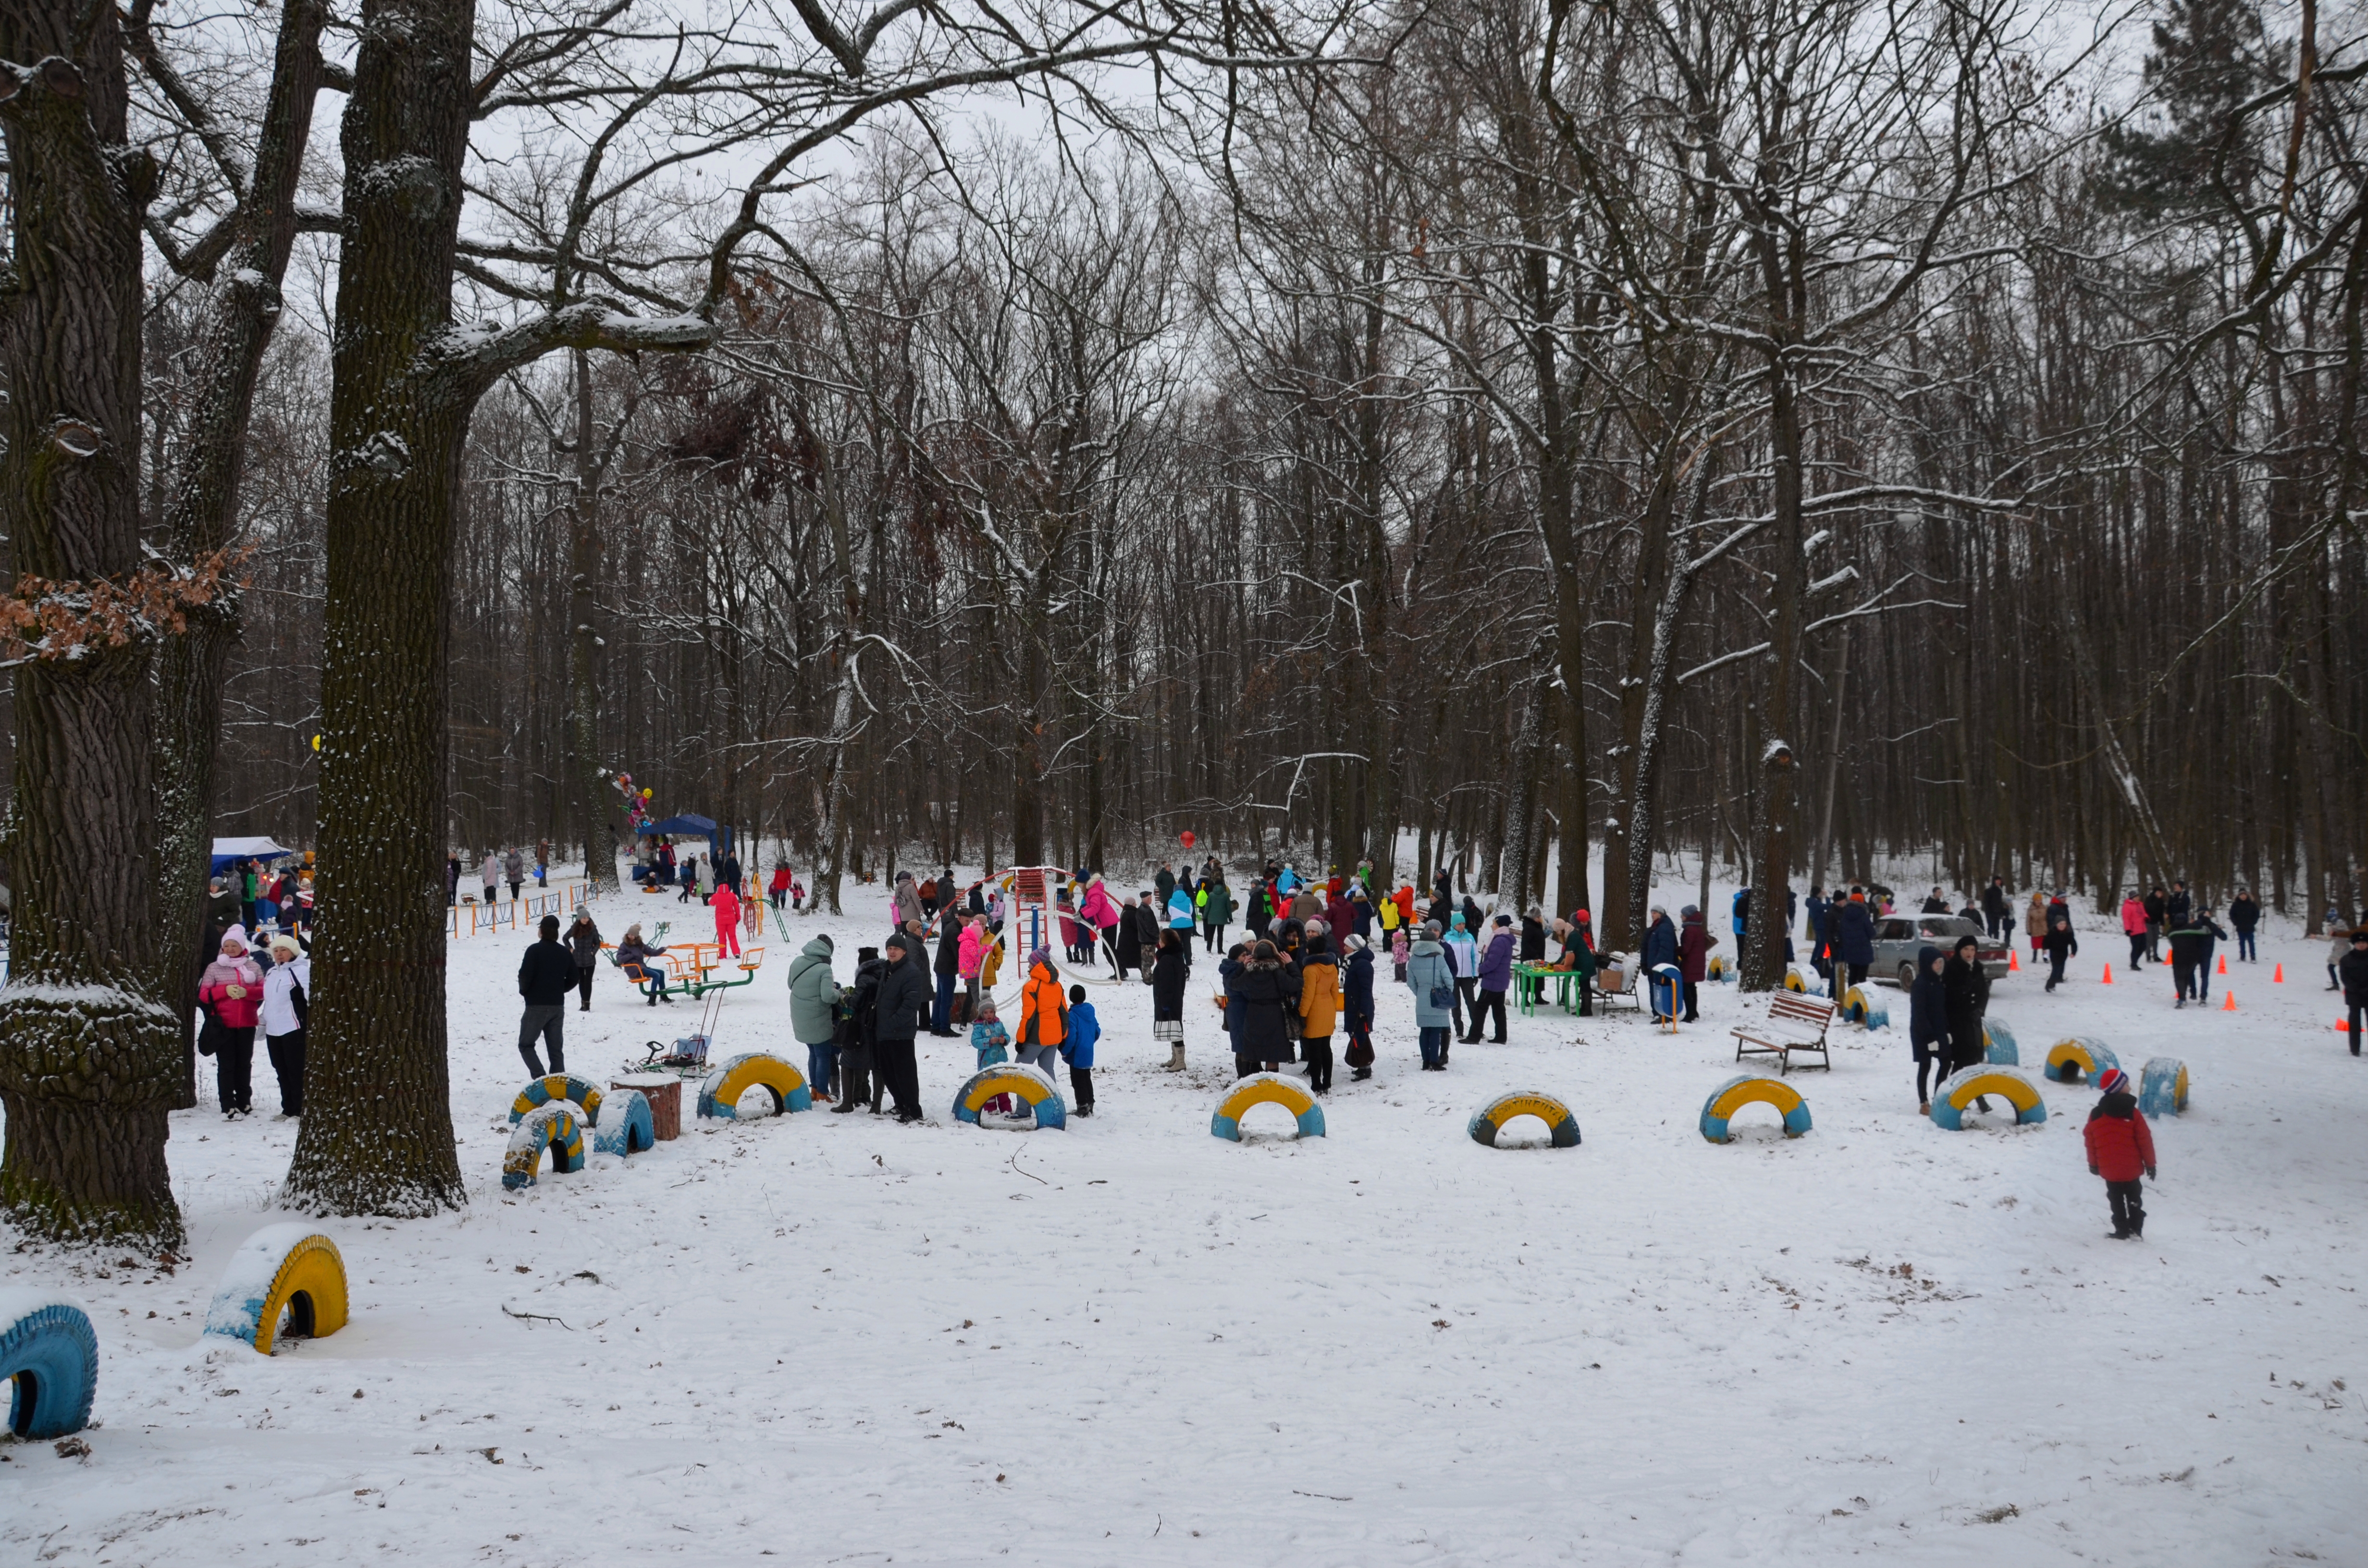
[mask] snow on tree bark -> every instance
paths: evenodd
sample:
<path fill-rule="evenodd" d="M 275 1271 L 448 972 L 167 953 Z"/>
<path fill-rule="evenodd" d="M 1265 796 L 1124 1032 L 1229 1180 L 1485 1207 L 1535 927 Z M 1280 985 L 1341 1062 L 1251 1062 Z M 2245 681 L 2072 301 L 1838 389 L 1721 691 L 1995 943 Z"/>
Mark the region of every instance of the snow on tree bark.
<path fill-rule="evenodd" d="M 0 990 L 0 1099 L 7 1138 L 0 1161 L 0 1210 L 30 1234 L 61 1241 L 131 1241 L 169 1248 L 183 1237 L 165 1161 L 166 1116 L 181 1080 L 174 1020 L 154 996 L 154 762 L 149 662 L 154 627 L 138 616 L 83 637 L 51 620 L 39 648 L 15 663 L 15 801 L 6 848 L 14 902 L 8 987 Z M 0 526 L 14 551 L 20 599 L 70 583 L 80 604 L 131 591 L 142 568 L 137 446 L 141 426 L 142 213 L 154 188 L 154 162 L 129 146 L 120 30 L 114 8 L 19 5 L 0 10 L 0 116 L 9 159 L 12 228 L 0 341 L 7 399 L 0 416 Z"/>

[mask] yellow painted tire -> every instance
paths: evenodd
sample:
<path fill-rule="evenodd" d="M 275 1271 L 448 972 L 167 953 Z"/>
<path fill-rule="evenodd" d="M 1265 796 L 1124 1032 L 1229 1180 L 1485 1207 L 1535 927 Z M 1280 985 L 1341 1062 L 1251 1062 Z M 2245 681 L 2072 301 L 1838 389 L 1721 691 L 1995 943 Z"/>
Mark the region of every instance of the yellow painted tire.
<path fill-rule="evenodd" d="M 748 1052 L 733 1058 L 709 1074 L 700 1087 L 696 1112 L 700 1119 L 736 1119 L 739 1098 L 750 1088 L 762 1086 L 770 1093 L 776 1115 L 808 1110 L 812 1103 L 812 1091 L 801 1072 L 786 1060 L 768 1052 Z"/>
<path fill-rule="evenodd" d="M 1261 1103 L 1278 1104 L 1295 1116 L 1300 1137 L 1321 1137 L 1326 1135 L 1323 1109 L 1304 1085 L 1279 1074 L 1257 1074 L 1237 1082 L 1224 1096 L 1212 1117 L 1212 1136 L 1240 1142 L 1240 1119 L 1249 1108 Z"/>
<path fill-rule="evenodd" d="M 1748 1104 L 1767 1104 L 1782 1117 L 1785 1137 L 1795 1139 L 1812 1129 L 1810 1111 L 1804 1097 L 1788 1082 L 1747 1074 L 1729 1080 L 1714 1091 L 1704 1103 L 1698 1126 L 1708 1142 L 1723 1144 L 1734 1141 L 1729 1123 L 1733 1116 Z"/>
<path fill-rule="evenodd" d="M 2107 1069 L 2119 1067 L 2116 1054 L 2100 1041 L 2084 1037 L 2062 1039 L 2050 1048 L 2044 1066 L 2044 1074 L 2050 1080 L 2062 1083 L 2088 1082 L 2093 1084 Z"/>
<path fill-rule="evenodd" d="M 2038 1087 L 2017 1070 L 1984 1064 L 1959 1069 L 1935 1089 L 1931 1104 L 1931 1118 L 1937 1125 L 1951 1131 L 1963 1130 L 1965 1111 L 1979 1096 L 1998 1095 L 2015 1107 L 2019 1125 L 2044 1124 L 2049 1115 Z"/>
<path fill-rule="evenodd" d="M 1065 1129 L 1066 1107 L 1061 1094 L 1046 1075 L 1031 1066 L 1007 1063 L 992 1065 L 974 1074 L 956 1095 L 951 1114 L 959 1120 L 979 1125 L 984 1106 L 999 1095 L 1011 1094 L 1030 1108 L 1037 1129 Z"/>
<path fill-rule="evenodd" d="M 266 1356 L 271 1353 L 283 1311 L 290 1316 L 291 1333 L 312 1337 L 324 1336 L 344 1327 L 348 1316 L 347 1279 L 339 1251 L 332 1239 L 302 1222 L 290 1222 L 265 1227 L 249 1237 L 233 1256 L 209 1311 L 205 1333 L 241 1339 Z"/>
<path fill-rule="evenodd" d="M 1542 1120 L 1550 1131 L 1553 1148 L 1577 1147 L 1581 1141 L 1578 1125 L 1570 1110 L 1557 1098 L 1539 1092 L 1520 1091 L 1502 1096 L 1475 1112 L 1466 1127 L 1473 1141 L 1494 1149 L 1505 1125 L 1519 1117 L 1531 1116 Z"/>

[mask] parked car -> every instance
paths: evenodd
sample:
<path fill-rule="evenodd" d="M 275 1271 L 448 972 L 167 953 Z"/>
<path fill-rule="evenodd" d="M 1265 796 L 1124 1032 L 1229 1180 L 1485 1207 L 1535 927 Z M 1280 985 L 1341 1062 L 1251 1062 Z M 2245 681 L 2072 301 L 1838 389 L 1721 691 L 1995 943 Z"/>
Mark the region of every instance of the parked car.
<path fill-rule="evenodd" d="M 1906 990 L 1913 985 L 1916 960 L 1920 949 L 1928 945 L 1947 952 L 1964 936 L 1973 936 L 1981 943 L 1976 955 L 1993 983 L 2010 971 L 2010 952 L 2006 946 L 1993 944 L 1976 921 L 1961 915 L 1938 914 L 1895 914 L 1876 917 L 1870 978 L 1890 982 Z"/>

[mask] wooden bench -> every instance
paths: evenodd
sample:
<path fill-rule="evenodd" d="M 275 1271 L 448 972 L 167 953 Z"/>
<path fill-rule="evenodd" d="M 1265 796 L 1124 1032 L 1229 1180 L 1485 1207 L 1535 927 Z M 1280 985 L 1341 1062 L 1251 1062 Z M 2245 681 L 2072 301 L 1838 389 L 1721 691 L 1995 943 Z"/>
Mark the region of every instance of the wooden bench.
<path fill-rule="evenodd" d="M 1780 1074 L 1789 1074 L 1791 1055 L 1796 1051 L 1818 1056 L 1817 1066 L 1830 1070 L 1827 1034 L 1837 1007 L 1832 1000 L 1781 991 L 1773 994 L 1766 1020 L 1738 1027 L 1730 1031 L 1737 1040 L 1736 1062 L 1750 1054 L 1777 1054 L 1781 1060 Z"/>

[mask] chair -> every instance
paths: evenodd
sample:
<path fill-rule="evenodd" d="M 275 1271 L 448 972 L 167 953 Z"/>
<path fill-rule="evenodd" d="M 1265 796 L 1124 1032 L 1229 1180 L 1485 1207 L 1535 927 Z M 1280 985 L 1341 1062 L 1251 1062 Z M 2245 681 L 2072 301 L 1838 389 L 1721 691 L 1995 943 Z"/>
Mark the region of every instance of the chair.
<path fill-rule="evenodd" d="M 1642 1003 L 1636 988 L 1638 967 L 1632 954 L 1606 953 L 1589 983 L 1595 996 L 1607 1011 L 1616 1004 L 1623 1004 L 1631 1009 L 1641 1010 Z"/>

